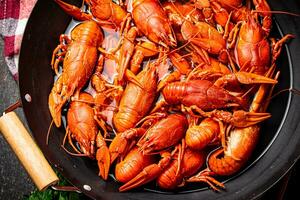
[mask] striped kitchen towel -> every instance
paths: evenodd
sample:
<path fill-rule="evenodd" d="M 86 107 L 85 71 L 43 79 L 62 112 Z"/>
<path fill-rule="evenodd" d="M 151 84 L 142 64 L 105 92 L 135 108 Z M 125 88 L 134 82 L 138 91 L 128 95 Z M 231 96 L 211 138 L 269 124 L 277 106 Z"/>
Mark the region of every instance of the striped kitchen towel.
<path fill-rule="evenodd" d="M 15 80 L 18 80 L 18 61 L 21 42 L 25 27 L 29 16 L 37 0 L 0 0 L 0 35 L 4 41 L 4 57 L 8 67 L 12 74 Z"/>

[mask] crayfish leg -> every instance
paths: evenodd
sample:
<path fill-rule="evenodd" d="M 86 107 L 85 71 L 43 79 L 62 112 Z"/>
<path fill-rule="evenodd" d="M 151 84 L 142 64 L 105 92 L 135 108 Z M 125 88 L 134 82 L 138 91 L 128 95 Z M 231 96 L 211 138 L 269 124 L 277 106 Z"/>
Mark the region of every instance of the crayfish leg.
<path fill-rule="evenodd" d="M 191 177 L 186 181 L 189 182 L 202 182 L 206 183 L 215 191 L 220 191 L 220 189 L 225 189 L 225 188 L 224 184 L 218 181 L 215 178 L 211 177 L 215 175 L 215 173 L 211 171 L 207 168 L 200 172 L 196 175 L 192 177 Z"/>
<path fill-rule="evenodd" d="M 276 63 L 275 62 L 280 54 L 282 49 L 282 45 L 288 40 L 292 38 L 295 38 L 295 36 L 291 34 L 288 34 L 283 37 L 283 38 L 276 42 L 274 42 L 276 41 L 272 42 L 272 63 Z"/>
<path fill-rule="evenodd" d="M 179 81 L 181 76 L 181 73 L 177 71 L 175 71 L 173 72 L 162 79 L 159 83 L 157 87 L 157 92 L 159 92 L 168 84 L 175 81 Z"/>
<path fill-rule="evenodd" d="M 167 105 L 168 107 L 168 103 L 163 99 L 162 99 L 156 103 L 154 107 L 150 112 L 150 114 L 151 114 L 162 111 L 164 110 Z"/>

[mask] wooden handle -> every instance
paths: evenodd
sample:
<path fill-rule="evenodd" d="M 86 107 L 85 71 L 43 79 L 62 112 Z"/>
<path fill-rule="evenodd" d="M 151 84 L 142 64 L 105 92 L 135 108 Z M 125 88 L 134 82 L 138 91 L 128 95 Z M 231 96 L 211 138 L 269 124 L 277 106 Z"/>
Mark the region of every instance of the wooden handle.
<path fill-rule="evenodd" d="M 59 179 L 51 167 L 41 151 L 31 136 L 22 123 L 14 112 L 10 112 L 3 115 L 0 119 L 0 130 L 11 147 L 24 167 L 39 190 L 45 190 L 49 186 L 57 183 Z"/>

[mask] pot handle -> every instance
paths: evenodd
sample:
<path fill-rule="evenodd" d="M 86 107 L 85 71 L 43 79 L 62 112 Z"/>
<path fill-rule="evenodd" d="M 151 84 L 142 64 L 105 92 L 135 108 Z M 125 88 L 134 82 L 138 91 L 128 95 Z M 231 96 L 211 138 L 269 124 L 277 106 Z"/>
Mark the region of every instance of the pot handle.
<path fill-rule="evenodd" d="M 39 190 L 45 190 L 48 186 L 56 184 L 59 180 L 57 176 L 51 167 L 41 151 L 29 133 L 26 129 L 23 124 L 19 119 L 15 112 L 9 112 L 5 114 L 0 118 L 0 130 L 3 134 L 4 137 L 7 141 L 28 173 L 35 184 Z"/>

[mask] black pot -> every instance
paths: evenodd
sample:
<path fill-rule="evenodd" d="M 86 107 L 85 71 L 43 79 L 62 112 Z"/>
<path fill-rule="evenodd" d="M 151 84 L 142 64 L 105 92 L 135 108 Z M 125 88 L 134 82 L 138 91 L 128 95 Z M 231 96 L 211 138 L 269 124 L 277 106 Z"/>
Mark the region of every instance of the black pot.
<path fill-rule="evenodd" d="M 60 146 L 65 132 L 64 128 L 52 128 L 49 145 L 46 145 L 46 139 L 47 130 L 51 121 L 51 117 L 48 108 L 48 95 L 53 85 L 53 72 L 50 65 L 52 52 L 58 43 L 59 35 L 65 31 L 71 19 L 68 15 L 63 12 L 54 1 L 38 1 L 29 19 L 23 39 L 19 63 L 19 85 L 23 106 L 27 121 L 36 141 L 46 157 L 69 181 L 89 196 L 96 199 L 188 199 L 192 200 L 207 199 L 255 199 L 279 180 L 292 166 L 300 156 L 300 129 L 298 125 L 300 120 L 300 97 L 288 92 L 282 93 L 274 98 L 269 107 L 272 117 L 263 124 L 259 143 L 253 155 L 245 168 L 237 175 L 223 179 L 227 189 L 217 193 L 208 188 L 203 184 L 193 184 L 174 192 L 164 192 L 149 184 L 143 189 L 122 193 L 117 192 L 120 185 L 111 178 L 106 182 L 100 179 L 97 174 L 97 166 L 95 162 L 85 158 L 69 156 Z M 296 65 L 300 65 L 300 50 L 296 48 L 300 43 L 300 19 L 292 16 L 281 14 L 274 17 L 275 23 L 271 34 L 278 39 L 289 32 L 297 36 L 283 47 L 283 51 L 277 63 L 281 73 L 278 85 L 275 92 L 288 88 L 300 88 L 300 68 Z M 272 10 L 283 10 L 295 13 L 300 12 L 300 3 L 295 0 L 278 1 L 269 0 Z M 27 102 L 25 98 L 26 93 L 31 96 L 32 102 Z M 66 1 L 70 3 L 80 5 L 79 1 Z M 92 190 L 87 190 L 89 185 Z"/>

